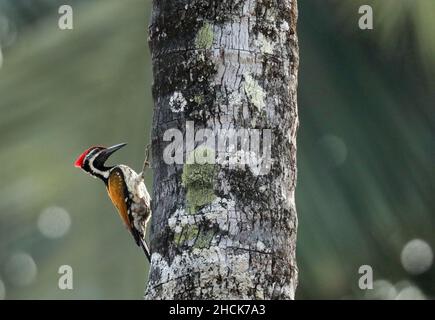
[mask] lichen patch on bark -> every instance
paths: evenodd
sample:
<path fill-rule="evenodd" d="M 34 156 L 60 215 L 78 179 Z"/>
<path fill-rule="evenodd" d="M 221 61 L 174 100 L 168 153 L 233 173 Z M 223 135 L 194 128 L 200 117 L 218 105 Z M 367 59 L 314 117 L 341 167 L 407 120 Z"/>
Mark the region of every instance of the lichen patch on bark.
<path fill-rule="evenodd" d="M 183 167 L 182 180 L 182 184 L 186 190 L 186 197 L 188 208 L 191 213 L 195 213 L 200 207 L 213 201 L 216 197 L 214 193 L 214 188 L 215 166 L 213 163 L 201 163 L 200 158 L 209 158 L 214 159 L 214 151 L 209 148 L 203 147 L 197 147 L 187 158 L 186 163 Z"/>
<path fill-rule="evenodd" d="M 266 95 L 263 89 L 258 83 L 257 81 L 253 79 L 251 75 L 245 73 L 244 78 L 244 89 L 249 101 L 260 111 L 265 107 L 265 102 L 264 100 Z"/>
<path fill-rule="evenodd" d="M 155 104 L 153 126 L 153 160 L 154 176 L 153 215 L 151 237 L 152 260 L 146 299 L 293 299 L 297 283 L 297 268 L 295 251 L 297 222 L 295 200 L 296 172 L 296 134 L 298 126 L 297 97 L 296 93 L 299 61 L 298 42 L 296 33 L 297 7 L 296 0 L 197 0 L 161 1 L 155 0 L 149 41 L 152 54 L 154 77 L 153 93 Z M 200 148 L 191 154 L 187 150 L 183 156 L 187 161 L 183 164 L 167 164 L 161 159 L 167 143 L 162 138 L 167 130 L 177 129 L 186 135 L 188 124 L 193 121 L 196 129 L 227 130 L 243 128 L 270 132 L 272 137 L 270 145 L 271 166 L 265 172 L 255 168 L 232 165 L 242 159 L 258 161 L 261 150 L 236 150 L 217 164 L 189 162 Z"/>
<path fill-rule="evenodd" d="M 179 112 L 183 112 L 187 104 L 187 102 L 181 92 L 175 91 L 177 92 L 174 92 L 169 101 L 169 104 L 171 111 L 178 113 Z"/>
<path fill-rule="evenodd" d="M 201 49 L 209 49 L 212 47 L 214 38 L 213 27 L 210 23 L 206 22 L 199 30 L 196 36 L 195 41 L 196 48 Z"/>

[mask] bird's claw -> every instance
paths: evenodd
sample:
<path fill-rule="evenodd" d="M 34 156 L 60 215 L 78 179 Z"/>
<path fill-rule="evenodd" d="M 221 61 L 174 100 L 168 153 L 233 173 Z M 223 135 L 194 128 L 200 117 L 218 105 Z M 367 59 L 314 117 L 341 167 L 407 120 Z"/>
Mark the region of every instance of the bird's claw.
<path fill-rule="evenodd" d="M 150 153 L 151 144 L 149 144 L 146 146 L 145 153 L 145 159 L 143 165 L 142 175 L 144 178 L 144 176 L 146 169 L 148 169 L 150 165 L 149 159 Z"/>

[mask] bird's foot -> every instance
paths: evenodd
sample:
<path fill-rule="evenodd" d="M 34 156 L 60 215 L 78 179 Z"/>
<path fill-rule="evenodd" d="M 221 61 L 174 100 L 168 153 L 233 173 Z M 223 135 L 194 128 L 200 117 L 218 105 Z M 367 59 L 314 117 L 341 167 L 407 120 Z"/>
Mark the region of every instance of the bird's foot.
<path fill-rule="evenodd" d="M 149 156 L 150 158 L 150 149 L 151 145 L 149 143 L 146 147 L 145 152 L 145 159 L 143 165 L 142 173 L 142 177 L 144 178 L 146 170 L 150 167 Z"/>

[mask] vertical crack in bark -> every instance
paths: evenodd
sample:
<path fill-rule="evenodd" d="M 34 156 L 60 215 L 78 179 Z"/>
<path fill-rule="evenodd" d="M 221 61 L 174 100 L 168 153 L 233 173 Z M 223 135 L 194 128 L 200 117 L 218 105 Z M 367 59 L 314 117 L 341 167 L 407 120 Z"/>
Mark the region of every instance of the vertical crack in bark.
<path fill-rule="evenodd" d="M 296 183 L 296 134 L 298 126 L 297 99 L 296 95 L 299 57 L 296 27 L 297 14 L 297 0 L 154 0 L 152 21 L 149 30 L 149 43 L 152 53 L 154 77 L 153 93 L 155 104 L 153 126 L 154 203 L 151 237 L 152 260 L 148 287 L 144 298 L 151 299 L 293 299 L 297 282 L 297 268 L 295 255 L 297 220 L 294 194 Z M 257 159 L 260 153 L 242 148 L 229 157 L 220 153 L 218 149 L 211 150 L 214 155 L 226 160 L 218 164 L 201 166 L 197 164 L 165 164 L 162 154 L 169 143 L 163 140 L 164 133 L 171 129 L 178 129 L 186 136 L 188 121 L 194 122 L 195 129 L 211 129 L 213 133 L 226 134 L 242 147 L 244 139 L 234 129 L 246 128 L 251 138 L 255 130 L 260 130 L 264 141 L 266 130 L 270 130 L 272 139 L 270 151 L 273 160 L 269 172 L 259 173 L 254 167 L 231 165 L 234 159 Z M 191 152 L 184 148 L 184 160 L 188 159 Z"/>

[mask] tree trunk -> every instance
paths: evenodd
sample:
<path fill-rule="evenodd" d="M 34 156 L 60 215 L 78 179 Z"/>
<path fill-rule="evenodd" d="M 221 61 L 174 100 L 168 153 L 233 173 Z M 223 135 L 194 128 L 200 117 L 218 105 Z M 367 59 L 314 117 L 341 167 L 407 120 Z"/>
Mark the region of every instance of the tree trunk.
<path fill-rule="evenodd" d="M 154 178 L 152 227 L 150 233 L 152 257 L 148 287 L 144 298 L 151 299 L 294 299 L 298 273 L 295 256 L 297 220 L 294 195 L 296 182 L 296 133 L 298 125 L 297 103 L 298 43 L 296 32 L 297 12 L 297 0 L 154 0 L 149 36 L 154 75 L 153 96 L 155 101 L 152 139 Z"/>

